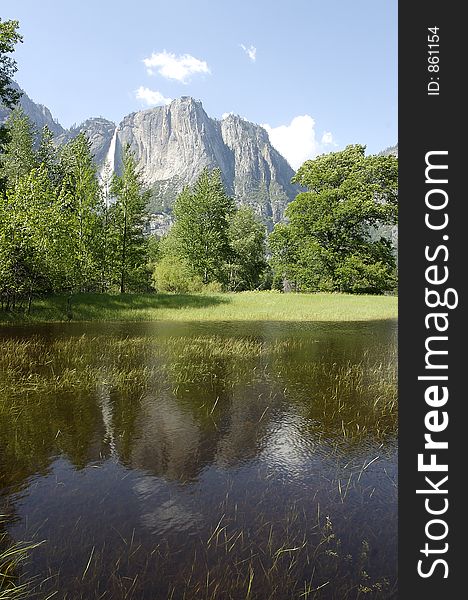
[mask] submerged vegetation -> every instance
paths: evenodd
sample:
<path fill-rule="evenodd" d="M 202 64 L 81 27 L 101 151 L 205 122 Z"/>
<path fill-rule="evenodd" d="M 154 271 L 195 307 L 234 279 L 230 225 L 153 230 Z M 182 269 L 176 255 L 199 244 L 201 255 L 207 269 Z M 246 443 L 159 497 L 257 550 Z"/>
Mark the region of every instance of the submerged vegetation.
<path fill-rule="evenodd" d="M 4 530 L 9 521 L 6 515 L 0 514 L 0 600 L 28 600 L 33 592 L 34 582 L 30 581 L 23 583 L 18 583 L 22 565 L 26 563 L 32 550 L 40 546 L 42 542 L 30 544 L 20 543 L 15 543 Z"/>
<path fill-rule="evenodd" d="M 396 397 L 396 355 L 386 356 L 385 361 L 373 359 L 367 352 L 358 363 L 322 362 L 324 358 L 298 363 L 298 357 L 304 354 L 309 342 L 302 340 L 278 340 L 270 343 L 250 338 L 226 338 L 218 336 L 178 337 L 160 338 L 157 343 L 150 337 L 117 338 L 101 336 L 83 336 L 55 340 L 51 345 L 40 338 L 34 337 L 26 340 L 8 339 L 2 342 L 0 393 L 8 396 L 9 402 L 0 402 L 0 413 L 11 411 L 12 415 L 25 410 L 31 395 L 37 403 L 44 393 L 55 393 L 59 391 L 92 390 L 101 384 L 120 391 L 142 390 L 157 378 L 169 377 L 176 393 L 180 386 L 202 386 L 211 382 L 213 377 L 212 366 L 219 360 L 223 361 L 227 381 L 232 388 L 255 376 L 251 371 L 252 360 L 269 359 L 274 377 L 288 386 L 282 392 L 287 398 L 289 391 L 296 399 L 302 395 L 302 390 L 317 389 L 314 404 L 309 407 L 307 417 L 337 429 L 345 437 L 382 436 L 388 433 L 395 434 L 397 408 Z M 36 410 L 30 405 L 28 410 Z"/>
<path fill-rule="evenodd" d="M 34 473 L 41 472 L 67 510 L 55 508 L 56 526 L 40 511 L 35 525 L 49 542 L 33 552 L 40 565 L 47 551 L 49 573 L 46 581 L 40 569 L 32 572 L 40 598 L 59 591 L 64 598 L 139 598 L 232 599 L 261 597 L 269 600 L 391 598 L 395 591 L 393 543 L 378 538 L 393 521 L 396 508 L 396 482 L 389 468 L 397 422 L 395 348 L 378 346 L 337 355 L 326 328 L 294 335 L 268 325 L 261 336 L 257 332 L 228 334 L 219 327 L 203 335 L 202 331 L 173 335 L 89 333 L 48 338 L 38 335 L 3 339 L 0 360 L 0 435 L 4 441 L 3 460 L 11 467 L 5 484 L 16 494 Z M 67 490 L 72 489 L 88 480 L 98 491 L 92 506 L 103 496 L 109 504 L 110 517 L 76 510 Z M 143 511 L 151 530 L 139 526 L 141 507 L 133 514 L 131 497 L 124 502 L 128 487 L 149 493 L 147 510 L 170 511 L 155 519 Z M 180 502 L 173 509 L 164 492 L 159 500 L 160 487 Z M 116 522 L 112 517 L 114 510 L 130 512 Z M 23 539 L 32 538 L 27 523 L 21 528 Z M 79 474 L 78 481 L 65 465 L 69 462 Z M 190 536 L 181 536 L 178 527 L 189 527 Z M 377 489 L 373 477 L 385 476 Z M 63 562 L 63 556 L 74 556 L 72 563 Z M 63 527 L 74 534 L 63 537 Z M 377 517 L 384 504 L 386 513 Z"/>

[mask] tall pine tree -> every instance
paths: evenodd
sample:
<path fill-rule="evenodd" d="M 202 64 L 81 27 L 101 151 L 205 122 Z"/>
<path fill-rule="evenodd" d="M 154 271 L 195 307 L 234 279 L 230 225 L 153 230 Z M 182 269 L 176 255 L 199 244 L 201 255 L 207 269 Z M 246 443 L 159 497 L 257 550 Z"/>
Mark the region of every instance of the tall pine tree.
<path fill-rule="evenodd" d="M 146 287 L 148 276 L 146 264 L 147 245 L 143 232 L 143 227 L 146 214 L 146 207 L 148 200 L 148 193 L 144 191 L 140 175 L 137 170 L 135 158 L 128 146 L 123 149 L 122 162 L 122 174 L 114 176 L 111 187 L 111 193 L 115 200 L 110 210 L 110 230 L 108 238 L 112 251 L 109 247 L 108 253 L 113 252 L 113 273 L 121 293 L 131 290 L 137 290 Z"/>

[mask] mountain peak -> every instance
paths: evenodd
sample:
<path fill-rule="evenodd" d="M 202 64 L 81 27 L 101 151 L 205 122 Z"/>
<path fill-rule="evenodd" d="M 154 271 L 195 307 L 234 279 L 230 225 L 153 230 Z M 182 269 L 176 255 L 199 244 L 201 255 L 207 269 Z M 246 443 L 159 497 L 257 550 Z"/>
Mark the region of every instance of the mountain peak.
<path fill-rule="evenodd" d="M 69 131 L 71 132 L 84 130 L 94 126 L 98 126 L 115 128 L 116 124 L 113 122 L 101 116 L 97 117 L 92 117 L 87 119 L 80 124 L 72 126 Z"/>
<path fill-rule="evenodd" d="M 61 135 L 66 131 L 53 116 L 48 108 L 41 104 L 34 102 L 15 81 L 12 80 L 11 87 L 22 93 L 19 104 L 24 112 L 31 120 L 39 131 L 46 125 L 54 135 Z M 0 124 L 6 121 L 12 109 L 9 109 L 0 104 Z"/>
<path fill-rule="evenodd" d="M 221 170 L 223 180 L 227 193 L 233 196 L 238 204 L 250 205 L 269 227 L 283 219 L 285 207 L 295 196 L 300 189 L 291 183 L 294 172 L 284 158 L 274 149 L 264 128 L 235 114 L 228 114 L 221 120 L 210 118 L 204 110 L 202 102 L 190 96 L 183 96 L 173 100 L 170 104 L 132 113 L 126 116 L 118 125 L 102 117 L 91 118 L 66 131 L 54 121 L 48 109 L 34 103 L 24 95 L 24 111 L 37 124 L 43 125 L 44 118 L 55 135 L 57 143 L 64 144 L 83 131 L 87 134 L 99 173 L 103 173 L 105 165 L 119 171 L 121 164 L 120 158 L 121 149 L 129 144 L 135 156 L 143 181 L 151 192 L 150 211 L 170 214 L 173 202 L 184 186 L 194 184 L 204 168 Z"/>
<path fill-rule="evenodd" d="M 170 103 L 173 104 L 193 104 L 202 106 L 202 102 L 198 100 L 195 100 L 193 97 L 189 96 L 182 96 L 176 99 L 175 99 Z"/>

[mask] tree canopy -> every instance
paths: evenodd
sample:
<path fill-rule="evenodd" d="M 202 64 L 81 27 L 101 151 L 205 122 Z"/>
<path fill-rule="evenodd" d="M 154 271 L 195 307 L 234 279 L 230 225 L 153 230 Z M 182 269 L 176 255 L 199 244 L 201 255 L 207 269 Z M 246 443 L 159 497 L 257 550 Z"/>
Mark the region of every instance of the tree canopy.
<path fill-rule="evenodd" d="M 0 178 L 4 183 L 0 196 L 0 299 L 4 308 L 9 309 L 23 304 L 26 299 L 28 308 L 34 296 L 52 292 L 107 291 L 117 289 L 121 291 L 146 290 L 149 286 L 149 271 L 147 267 L 147 244 L 143 234 L 143 221 L 146 216 L 146 198 L 136 171 L 135 161 L 129 152 L 124 152 L 122 174 L 114 176 L 110 192 L 100 187 L 88 137 L 82 133 L 58 149 L 53 143 L 50 131 L 45 127 L 38 138 L 30 121 L 18 108 L 10 114 L 6 127 L 8 140 L 0 157 Z"/>
<path fill-rule="evenodd" d="M 274 269 L 284 278 L 293 282 L 299 290 L 317 290 L 377 293 L 392 289 L 396 286 L 395 257 L 388 237 L 376 235 L 377 228 L 383 225 L 394 225 L 397 219 L 398 172 L 396 158 L 392 156 L 365 156 L 365 146 L 351 145 L 340 152 L 330 153 L 304 163 L 292 180 L 308 189 L 299 194 L 286 210 L 287 223 L 277 225 L 269 238 Z"/>
<path fill-rule="evenodd" d="M 205 284 L 216 281 L 226 281 L 225 263 L 229 261 L 232 251 L 229 241 L 229 219 L 235 211 L 234 201 L 225 193 L 220 170 L 216 169 L 211 172 L 205 169 L 199 177 L 192 190 L 185 188 L 176 200 L 174 207 L 175 222 L 170 234 L 174 249 L 179 256 L 187 261 L 195 275 L 200 276 Z"/>
<path fill-rule="evenodd" d="M 140 175 L 137 169 L 135 158 L 128 145 L 123 150 L 121 175 L 114 175 L 111 186 L 111 194 L 116 202 L 109 208 L 110 214 L 110 224 L 109 239 L 114 257 L 113 261 L 115 277 L 118 281 L 120 292 L 124 293 L 127 289 L 138 289 L 146 278 L 147 246 L 143 232 L 143 223 L 145 218 L 148 199 L 148 193 L 144 191 Z"/>
<path fill-rule="evenodd" d="M 229 228 L 229 239 L 232 250 L 231 261 L 228 265 L 229 271 L 229 286 L 231 290 L 236 291 L 254 289 L 260 285 L 262 276 L 267 268 L 265 253 L 266 237 L 266 228 L 257 218 L 252 208 L 243 206 L 237 209 L 231 217 Z"/>
<path fill-rule="evenodd" d="M 10 54 L 14 52 L 15 47 L 17 43 L 22 42 L 22 36 L 18 33 L 19 23 L 17 20 L 9 20 L 3 21 L 0 17 L 0 100 L 6 107 L 11 108 L 16 104 L 21 94 L 11 86 L 12 79 L 17 70 L 17 66 L 16 62 Z"/>

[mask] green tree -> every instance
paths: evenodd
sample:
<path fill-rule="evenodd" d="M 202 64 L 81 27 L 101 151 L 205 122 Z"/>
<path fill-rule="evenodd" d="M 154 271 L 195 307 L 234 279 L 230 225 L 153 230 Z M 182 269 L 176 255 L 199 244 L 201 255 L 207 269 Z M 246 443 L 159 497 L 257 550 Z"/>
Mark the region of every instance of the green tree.
<path fill-rule="evenodd" d="M 22 36 L 18 33 L 19 23 L 17 20 L 11 20 L 3 21 L 0 17 L 0 102 L 11 109 L 18 101 L 20 97 L 20 93 L 11 86 L 13 77 L 17 70 L 16 61 L 9 55 L 14 52 L 16 43 L 22 42 Z"/>
<path fill-rule="evenodd" d="M 137 170 L 135 159 L 128 145 L 123 151 L 122 164 L 122 174 L 114 177 L 111 187 L 111 193 L 116 200 L 111 209 L 112 233 L 111 241 L 113 249 L 114 264 L 114 271 L 121 293 L 123 293 L 129 289 L 144 289 L 148 284 L 147 245 L 143 231 L 148 195 L 143 189 L 143 185 L 140 174 Z"/>
<path fill-rule="evenodd" d="M 148 260 L 150 264 L 155 265 L 161 257 L 161 239 L 156 235 L 149 235 L 147 244 L 148 252 Z"/>
<path fill-rule="evenodd" d="M 22 177 L 14 188 L 10 188 L 0 201 L 0 274 L 2 302 L 8 307 L 14 308 L 17 301 L 28 297 L 29 306 L 34 295 L 43 292 L 48 292 L 60 289 L 68 269 L 67 260 L 69 254 L 67 246 L 68 233 L 63 220 L 63 214 L 45 168 L 41 166 Z"/>
<path fill-rule="evenodd" d="M 15 20 L 11 20 L 3 21 L 0 17 L 0 104 L 8 108 L 13 108 L 19 101 L 21 93 L 12 86 L 12 79 L 17 70 L 17 65 L 15 60 L 10 56 L 14 51 L 16 44 L 22 41 L 22 37 L 18 32 L 19 23 Z M 7 139 L 7 131 L 5 125 L 0 125 L 0 153 Z"/>
<path fill-rule="evenodd" d="M 73 266 L 71 276 L 71 288 L 81 291 L 94 289 L 100 281 L 101 271 L 100 261 L 102 240 L 102 221 L 103 205 L 89 140 L 83 132 L 64 146 L 60 155 L 60 168 L 63 173 L 63 180 L 61 185 L 60 194 L 61 203 L 67 214 L 68 220 L 69 233 L 72 243 Z"/>
<path fill-rule="evenodd" d="M 396 282 L 394 254 L 389 240 L 383 237 L 374 240 L 371 234 L 373 228 L 396 223 L 398 190 L 397 159 L 393 156 L 365 156 L 365 146 L 353 145 L 342 151 L 321 156 L 303 164 L 292 181 L 308 188 L 306 192 L 300 193 L 287 209 L 288 224 L 275 227 L 269 239 L 272 256 L 272 264 L 276 271 L 281 270 L 281 275 L 294 281 L 299 289 L 378 293 L 394 288 Z"/>
<path fill-rule="evenodd" d="M 168 255 L 162 257 L 155 265 L 152 276 L 152 286 L 159 292 L 168 292 L 181 294 L 189 292 L 199 292 L 203 287 L 203 283 L 200 277 L 194 274 L 186 260 L 174 255 Z"/>
<path fill-rule="evenodd" d="M 260 284 L 262 275 L 267 265 L 265 258 L 265 250 L 266 232 L 265 227 L 257 218 L 252 208 L 248 207 L 240 207 L 232 216 L 229 225 L 229 240 L 232 251 L 232 261 L 227 265 L 229 273 L 229 285 L 232 290 L 244 290 L 257 288 Z"/>
<path fill-rule="evenodd" d="M 210 173 L 206 168 L 199 177 L 192 190 L 185 188 L 176 200 L 174 207 L 175 223 L 169 235 L 173 251 L 186 261 L 195 275 L 199 275 L 205 284 L 212 282 L 227 282 L 225 264 L 231 260 L 232 252 L 229 240 L 229 221 L 236 208 L 233 199 L 227 196 L 224 189 L 219 168 Z"/>
<path fill-rule="evenodd" d="M 50 180 L 53 186 L 58 188 L 62 183 L 64 176 L 64 172 L 60 165 L 59 152 L 53 141 L 54 135 L 46 124 L 42 129 L 40 133 L 39 141 L 36 160 L 37 160 L 38 165 L 43 165 L 47 171 Z"/>
<path fill-rule="evenodd" d="M 273 287 L 277 289 L 283 289 L 285 282 L 296 282 L 297 277 L 296 275 L 298 260 L 298 254 L 299 240 L 294 237 L 292 229 L 287 223 L 277 223 L 268 239 L 268 247 L 270 254 L 270 264 L 273 271 Z"/>
<path fill-rule="evenodd" d="M 32 122 L 24 113 L 21 108 L 15 108 L 9 116 L 5 125 L 7 134 L 3 152 L 0 156 L 1 162 L 1 175 L 7 188 L 12 188 L 16 186 L 20 179 L 28 175 L 37 165 L 37 158 L 34 146 L 34 141 L 35 131 Z"/>

